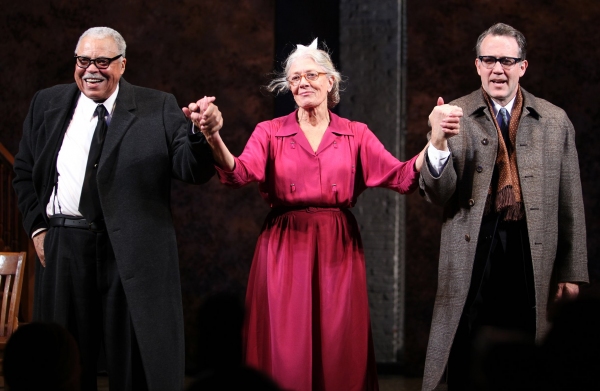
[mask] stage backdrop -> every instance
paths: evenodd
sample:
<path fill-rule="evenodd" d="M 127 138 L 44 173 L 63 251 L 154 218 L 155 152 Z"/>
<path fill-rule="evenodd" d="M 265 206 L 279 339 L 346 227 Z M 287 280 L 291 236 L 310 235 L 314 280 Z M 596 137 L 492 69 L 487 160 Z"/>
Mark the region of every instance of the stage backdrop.
<path fill-rule="evenodd" d="M 81 1 L 53 0 L 0 1 L 0 140 L 13 154 L 17 152 L 23 123 L 32 95 L 41 88 L 73 81 L 73 53 L 78 36 L 90 26 L 110 26 L 121 32 L 128 43 L 126 79 L 132 83 L 173 93 L 181 106 L 206 95 L 214 95 L 225 118 L 224 137 L 234 154 L 239 154 L 257 122 L 274 117 L 273 98 L 259 89 L 267 82 L 267 74 L 274 69 L 276 0 L 243 0 L 215 2 L 186 0 L 178 2 L 126 0 L 91 4 Z M 425 143 L 427 116 L 439 95 L 448 101 L 476 90 L 480 84 L 474 65 L 474 45 L 478 34 L 495 22 L 509 23 L 523 31 L 529 41 L 529 68 L 521 83 L 529 91 L 564 108 L 576 127 L 585 203 L 590 270 L 595 281 L 600 280 L 598 233 L 599 198 L 600 154 L 600 112 L 595 108 L 600 89 L 598 70 L 600 53 L 595 46 L 600 37 L 595 21 L 600 18 L 600 4 L 592 0 L 532 1 L 448 0 L 398 1 L 399 9 L 406 11 L 405 35 L 366 34 L 362 39 L 374 41 L 357 43 L 354 53 L 345 48 L 344 59 L 355 55 L 368 70 L 372 48 L 381 47 L 380 40 L 404 38 L 406 87 L 403 92 L 406 117 L 395 121 L 406 121 L 404 156 L 413 156 Z M 226 291 L 243 296 L 256 238 L 268 209 L 254 186 L 235 191 L 224 188 L 213 178 L 207 185 L 195 186 L 174 182 L 172 195 L 173 211 L 178 236 L 185 319 L 188 362 L 193 366 L 197 334 L 196 309 L 209 294 Z M 416 194 L 406 197 L 406 231 L 403 297 L 403 340 L 395 345 L 402 349 L 391 357 L 404 362 L 407 373 L 421 376 L 436 286 L 441 209 L 428 205 Z M 359 24 L 356 14 L 360 13 L 374 25 L 378 13 L 371 12 L 369 2 L 339 1 L 342 11 L 336 16 Z M 355 24 L 349 33 L 337 19 L 317 18 L 318 22 L 338 26 L 343 38 L 363 27 Z M 340 109 L 352 112 L 352 91 L 343 99 Z M 381 119 L 368 117 L 369 110 L 361 109 L 361 121 L 376 124 Z M 320 32 L 306 31 L 304 45 Z M 374 316 L 373 324 L 385 324 L 384 314 Z M 381 134 L 381 139 L 394 139 L 394 134 Z M 396 132 L 403 127 L 393 126 L 389 131 Z M 384 83 L 385 76 L 372 78 Z M 339 67 L 345 72 L 342 59 Z"/>
<path fill-rule="evenodd" d="M 1 0 L 0 51 L 0 140 L 12 153 L 16 153 L 29 103 L 36 91 L 56 84 L 73 82 L 74 61 L 73 55 L 78 38 L 88 27 L 108 26 L 120 31 L 127 43 L 127 65 L 124 77 L 130 83 L 174 93 L 181 107 L 206 95 L 214 95 L 225 119 L 222 134 L 234 154 L 239 154 L 257 123 L 273 117 L 273 98 L 260 90 L 273 66 L 274 48 L 274 0 L 219 1 L 108 1 L 100 3 L 77 1 L 17 1 Z M 175 181 L 172 190 L 172 209 L 178 237 L 188 363 L 193 366 L 198 337 L 196 315 L 199 305 L 210 294 L 227 291 L 243 297 L 255 243 L 261 225 L 268 208 L 260 197 L 256 186 L 235 190 L 224 188 L 215 177 L 207 184 L 194 186 Z"/>

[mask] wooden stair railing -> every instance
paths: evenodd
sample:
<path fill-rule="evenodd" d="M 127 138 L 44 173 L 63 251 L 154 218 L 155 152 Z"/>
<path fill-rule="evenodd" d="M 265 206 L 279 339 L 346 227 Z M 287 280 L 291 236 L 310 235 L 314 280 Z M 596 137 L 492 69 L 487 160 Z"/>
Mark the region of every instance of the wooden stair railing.
<path fill-rule="evenodd" d="M 14 163 L 14 158 L 10 152 L 0 142 L 0 252 L 19 252 L 23 251 L 27 252 L 27 260 L 23 282 L 19 318 L 21 321 L 28 322 L 32 321 L 33 305 L 34 271 L 35 270 L 36 254 L 32 242 L 22 227 L 21 218 L 18 208 L 16 195 L 12 186 L 12 181 L 14 177 L 13 165 Z"/>

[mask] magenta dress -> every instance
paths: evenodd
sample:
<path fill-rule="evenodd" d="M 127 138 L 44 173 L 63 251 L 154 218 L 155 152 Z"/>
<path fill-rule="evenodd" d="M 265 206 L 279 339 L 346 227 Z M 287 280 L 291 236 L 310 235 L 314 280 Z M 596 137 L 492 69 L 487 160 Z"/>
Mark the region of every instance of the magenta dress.
<path fill-rule="evenodd" d="M 348 121 L 330 112 L 331 121 L 315 154 L 297 122 L 295 113 L 258 124 L 241 155 L 236 159 L 233 172 L 218 170 L 220 181 L 235 188 L 258 181 L 261 195 L 272 207 L 259 236 L 250 272 L 246 298 L 247 314 L 244 333 L 246 363 L 270 375 L 284 390 L 305 391 L 319 390 L 336 391 L 378 390 L 375 361 L 371 335 L 363 248 L 356 220 L 348 208 L 353 207 L 360 193 L 368 187 L 385 187 L 401 193 L 409 193 L 418 187 L 418 173 L 413 170 L 415 157 L 407 162 L 400 162 L 389 153 L 365 124 Z"/>

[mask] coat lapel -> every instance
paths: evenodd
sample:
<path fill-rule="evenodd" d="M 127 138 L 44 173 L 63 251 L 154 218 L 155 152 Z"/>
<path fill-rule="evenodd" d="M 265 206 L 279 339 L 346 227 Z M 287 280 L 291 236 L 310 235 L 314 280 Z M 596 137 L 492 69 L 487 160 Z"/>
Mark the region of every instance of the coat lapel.
<path fill-rule="evenodd" d="M 75 83 L 73 83 L 67 87 L 66 93 L 56 96 L 49 104 L 49 109 L 44 112 L 44 122 L 46 138 L 41 152 L 32 172 L 33 182 L 43 184 L 38 193 L 43 201 L 47 201 L 51 193 L 56 171 L 56 159 L 66 130 L 69 124 L 75 104 L 80 92 Z"/>
<path fill-rule="evenodd" d="M 481 90 L 478 90 L 471 94 L 471 99 L 465 107 L 465 114 L 469 115 L 479 126 L 482 133 L 482 136 L 487 138 L 490 143 L 494 140 L 493 144 L 497 144 L 497 131 L 493 120 L 493 116 L 483 97 Z"/>
<path fill-rule="evenodd" d="M 473 121 L 478 125 L 478 129 L 481 133 L 481 137 L 487 138 L 489 143 L 496 144 L 498 135 L 493 121 L 490 115 L 488 107 L 480 109 L 476 112 L 472 114 Z"/>
<path fill-rule="evenodd" d="M 529 94 L 528 92 L 521 88 L 523 95 L 523 111 L 521 116 L 517 133 L 517 144 L 525 145 L 531 142 L 531 137 L 537 126 L 539 126 L 539 120 L 541 116 L 537 107 L 536 101 L 533 95 Z"/>
<path fill-rule="evenodd" d="M 114 155 L 122 139 L 129 129 L 136 118 L 135 111 L 136 107 L 135 102 L 134 90 L 133 86 L 121 78 L 119 92 L 116 100 L 115 109 L 110 124 L 108 128 L 98 169 L 99 178 L 104 173 L 110 172 L 114 161 Z"/>

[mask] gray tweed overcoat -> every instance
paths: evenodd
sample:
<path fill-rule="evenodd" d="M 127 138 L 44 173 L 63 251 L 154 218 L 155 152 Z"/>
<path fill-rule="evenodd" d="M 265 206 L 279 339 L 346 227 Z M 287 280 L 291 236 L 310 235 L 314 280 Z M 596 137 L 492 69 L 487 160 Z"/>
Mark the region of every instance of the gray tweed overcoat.
<path fill-rule="evenodd" d="M 524 102 L 516 140 L 517 162 L 523 197 L 533 265 L 536 302 L 536 337 L 538 341 L 548 331 L 549 325 L 546 315 L 548 300 L 556 288 L 556 282 L 588 282 L 585 221 L 574 129 L 564 110 L 536 97 L 522 89 Z M 463 109 L 460 134 L 448 140 L 451 158 L 438 178 L 433 177 L 426 164 L 421 172 L 420 191 L 428 201 L 444 207 L 438 271 L 438 284 L 424 372 L 423 390 L 433 390 L 441 381 L 468 292 L 484 207 L 494 168 L 498 145 L 497 131 L 480 89 L 450 103 Z"/>

